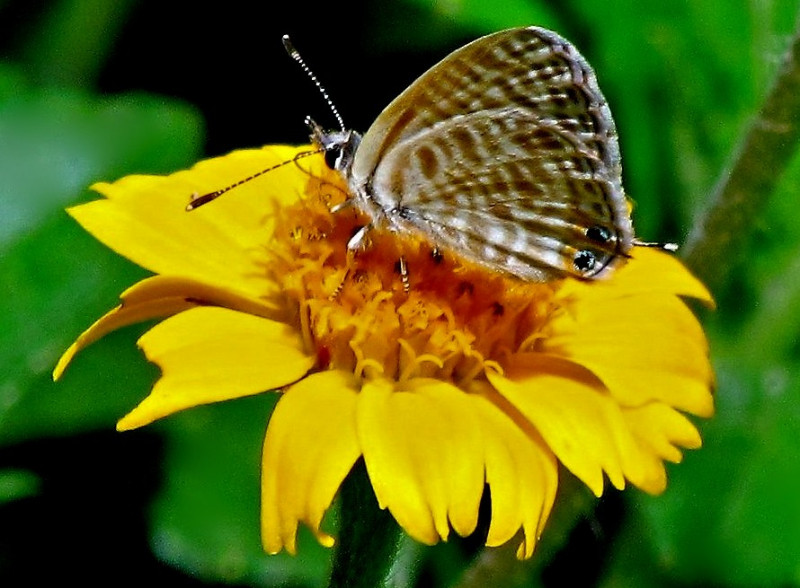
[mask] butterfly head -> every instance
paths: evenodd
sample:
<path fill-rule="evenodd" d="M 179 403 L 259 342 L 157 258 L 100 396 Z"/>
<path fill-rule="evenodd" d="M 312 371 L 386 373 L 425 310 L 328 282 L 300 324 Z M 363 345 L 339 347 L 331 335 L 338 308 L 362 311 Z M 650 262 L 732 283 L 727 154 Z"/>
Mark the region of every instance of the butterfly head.
<path fill-rule="evenodd" d="M 344 176 L 348 177 L 358 147 L 361 141 L 361 135 L 353 130 L 326 131 L 311 118 L 307 118 L 306 123 L 311 131 L 311 142 L 324 151 L 325 162 L 328 167 L 341 172 Z"/>

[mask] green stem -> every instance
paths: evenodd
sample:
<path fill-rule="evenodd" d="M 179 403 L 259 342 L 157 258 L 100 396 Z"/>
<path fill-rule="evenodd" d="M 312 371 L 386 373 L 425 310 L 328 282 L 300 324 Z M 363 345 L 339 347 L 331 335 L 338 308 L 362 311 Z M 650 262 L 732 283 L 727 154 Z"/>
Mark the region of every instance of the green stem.
<path fill-rule="evenodd" d="M 503 588 L 534 587 L 542 585 L 540 577 L 543 570 L 556 554 L 567 544 L 570 534 L 578 522 L 590 513 L 596 504 L 596 500 L 583 483 L 561 468 L 559 477 L 560 483 L 554 508 L 540 541 L 531 560 L 520 561 L 516 556 L 518 538 L 513 539 L 501 547 L 484 549 L 465 572 L 455 588 L 482 588 L 488 586 L 502 586 Z"/>
<path fill-rule="evenodd" d="M 800 137 L 800 29 L 797 30 L 786 55 L 783 65 L 758 114 L 746 132 L 729 168 L 724 171 L 713 193 L 710 206 L 693 228 L 684 251 L 686 264 L 714 291 L 723 286 L 735 261 L 741 257 L 754 225 L 753 221 L 763 210 L 797 148 Z"/>
<path fill-rule="evenodd" d="M 751 319 L 737 339 L 747 344 L 738 346 L 751 356 L 750 350 L 756 349 L 762 351 L 758 357 L 762 362 L 771 350 L 780 354 L 791 353 L 796 348 L 800 326 L 800 259 L 795 258 L 774 277 L 761 291 Z"/>
<path fill-rule="evenodd" d="M 375 588 L 390 585 L 388 577 L 399 548 L 402 532 L 390 513 L 379 508 L 370 483 L 363 460 L 359 460 L 341 487 L 341 513 L 338 543 L 333 560 L 333 565 L 329 588 Z"/>

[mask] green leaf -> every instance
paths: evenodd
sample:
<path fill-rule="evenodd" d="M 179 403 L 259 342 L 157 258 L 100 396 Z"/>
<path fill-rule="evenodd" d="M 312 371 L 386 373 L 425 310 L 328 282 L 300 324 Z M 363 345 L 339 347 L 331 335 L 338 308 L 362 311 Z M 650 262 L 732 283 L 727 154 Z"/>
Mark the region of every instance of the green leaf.
<path fill-rule="evenodd" d="M 74 90 L 32 87 L 15 68 L 0 64 L 0 165 L 0 247 L 35 227 L 81 195 L 91 183 L 101 180 L 111 181 L 129 173 L 165 173 L 185 166 L 198 157 L 202 139 L 202 124 L 197 113 L 185 104 L 143 94 L 100 98 Z"/>
<path fill-rule="evenodd" d="M 163 427 L 167 440 L 167 455 L 164 466 L 166 482 L 154 505 L 152 519 L 153 549 L 161 559 L 191 574 L 209 581 L 265 586 L 287 585 L 320 586 L 327 575 L 331 551 L 320 546 L 309 532 L 301 527 L 296 557 L 283 553 L 272 556 L 263 553 L 259 535 L 259 502 L 261 449 L 268 420 L 277 398 L 277 394 L 264 394 L 191 410 L 168 418 Z"/>
<path fill-rule="evenodd" d="M 776 365 L 771 366 L 753 365 L 742 359 L 719 366 L 719 388 L 726 392 L 718 398 L 718 415 L 703 428 L 705 448 L 689 454 L 682 465 L 671 470 L 670 486 L 664 496 L 654 497 L 637 494 L 633 496 L 633 516 L 616 550 L 619 556 L 611 570 L 606 586 L 627 585 L 619 579 L 635 576 L 642 580 L 642 570 L 657 570 L 663 579 L 702 585 L 757 586 L 793 585 L 800 582 L 800 464 L 796 457 L 797 425 L 800 420 L 800 371 L 796 366 Z M 638 553 L 638 559 L 631 558 L 630 549 Z"/>
<path fill-rule="evenodd" d="M 18 70 L 0 65 L 0 213 L 0 330 L 0 369 L 5 376 L 0 387 L 0 444 L 40 435 L 64 434 L 98 425 L 109 426 L 146 393 L 154 372 L 134 349 L 132 329 L 79 357 L 60 383 L 52 384 L 50 374 L 59 356 L 84 328 L 117 303 L 118 294 L 146 273 L 99 244 L 66 215 L 62 207 L 89 196 L 85 187 L 98 180 L 114 180 L 127 173 L 161 173 L 184 167 L 197 158 L 202 138 L 202 124 L 197 114 L 185 105 L 142 94 L 101 99 L 84 93 L 33 87 Z"/>
<path fill-rule="evenodd" d="M 26 470 L 6 468 L 8 469 L 0 469 L 0 505 L 9 502 L 34 495 L 39 492 L 40 484 L 39 478 L 32 472 Z"/>
<path fill-rule="evenodd" d="M 26 40 L 23 52 L 27 70 L 38 80 L 53 84 L 83 87 L 91 87 L 115 42 L 129 14 L 136 4 L 135 0 L 117 0 L 110 2 L 103 0 L 60 0 L 52 4 L 34 31 Z"/>
<path fill-rule="evenodd" d="M 446 2 L 438 2 L 431 0 L 404 0 L 396 3 L 383 3 L 371 14 L 377 28 L 382 32 L 374 39 L 384 51 L 428 50 L 459 43 L 472 36 L 479 36 L 507 28 L 535 24 L 556 28 L 557 17 L 546 3 L 533 3 L 526 0 L 511 0 L 499 3 L 492 0 L 454 0 Z M 396 27 L 397 21 L 414 23 L 413 27 Z"/>
<path fill-rule="evenodd" d="M 399 576 L 390 577 L 399 556 L 404 533 L 389 511 L 379 507 L 363 460 L 358 460 L 342 484 L 340 492 L 340 515 L 339 538 L 334 553 L 329 588 L 366 588 L 401 587 Z"/>

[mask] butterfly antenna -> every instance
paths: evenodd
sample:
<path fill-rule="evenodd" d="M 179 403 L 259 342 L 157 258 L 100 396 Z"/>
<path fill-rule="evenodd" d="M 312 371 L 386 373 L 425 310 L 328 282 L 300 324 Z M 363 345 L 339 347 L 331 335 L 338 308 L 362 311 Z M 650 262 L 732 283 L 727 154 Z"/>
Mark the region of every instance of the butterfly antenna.
<path fill-rule="evenodd" d="M 186 207 L 186 211 L 192 211 L 216 199 L 226 193 L 254 179 L 283 166 L 303 158 L 323 152 L 323 149 L 315 149 L 315 150 L 299 153 L 292 158 L 262 170 L 221 189 L 202 195 L 195 193 L 191 195 L 191 199 L 189 203 Z"/>
<path fill-rule="evenodd" d="M 315 85 L 328 105 L 337 121 L 342 131 L 347 130 L 344 124 L 343 120 L 334 104 L 327 93 L 327 92 L 318 79 L 305 62 L 300 54 L 293 45 L 288 35 L 283 35 L 282 40 L 285 48 L 290 57 L 296 61 Z"/>

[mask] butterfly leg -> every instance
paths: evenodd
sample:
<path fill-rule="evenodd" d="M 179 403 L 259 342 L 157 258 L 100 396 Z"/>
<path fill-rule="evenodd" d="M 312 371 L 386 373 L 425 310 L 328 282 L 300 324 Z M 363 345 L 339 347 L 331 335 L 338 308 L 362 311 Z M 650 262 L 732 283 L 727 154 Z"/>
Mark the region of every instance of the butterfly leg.
<path fill-rule="evenodd" d="M 338 285 L 335 289 L 328 297 L 328 301 L 334 301 L 338 298 L 341 293 L 348 278 L 351 272 L 350 266 L 349 268 L 348 266 L 341 280 Z"/>
<path fill-rule="evenodd" d="M 335 214 L 341 211 L 351 208 L 353 205 L 353 198 L 348 198 L 343 201 L 333 206 L 329 209 L 332 214 Z"/>
<path fill-rule="evenodd" d="M 368 234 L 372 228 L 371 224 L 363 226 L 356 231 L 347 243 L 348 254 L 366 250 L 369 242 Z"/>
<path fill-rule="evenodd" d="M 410 290 L 410 283 L 408 269 L 406 260 L 404 256 L 400 256 L 398 263 L 399 270 L 403 287 L 405 294 L 409 294 Z"/>
<path fill-rule="evenodd" d="M 347 243 L 346 260 L 346 270 L 340 282 L 333 292 L 329 296 L 329 300 L 333 301 L 338 298 L 342 291 L 347 280 L 350 276 L 355 263 L 355 256 L 359 251 L 363 251 L 369 246 L 368 234 L 372 227 L 371 225 L 366 225 L 359 228 L 353 235 Z"/>
<path fill-rule="evenodd" d="M 634 238 L 633 245 L 637 246 L 655 248 L 661 249 L 665 251 L 673 252 L 677 251 L 679 247 L 676 243 L 671 243 L 645 242 Z"/>

